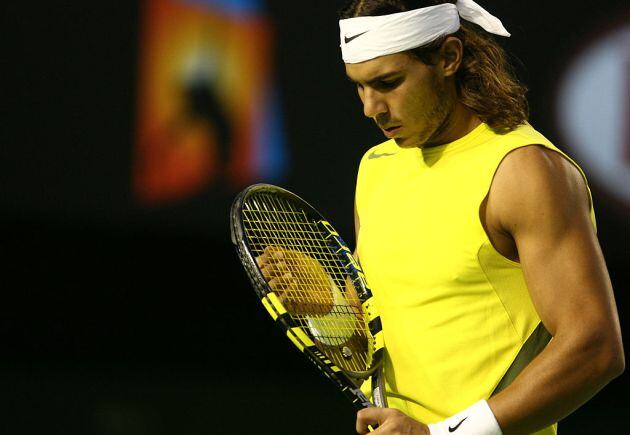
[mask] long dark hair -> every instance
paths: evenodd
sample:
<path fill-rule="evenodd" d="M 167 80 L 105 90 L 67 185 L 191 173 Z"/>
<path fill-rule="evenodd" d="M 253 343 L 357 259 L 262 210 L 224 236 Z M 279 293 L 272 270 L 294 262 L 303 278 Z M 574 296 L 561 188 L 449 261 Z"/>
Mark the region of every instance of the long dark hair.
<path fill-rule="evenodd" d="M 516 77 L 504 50 L 493 38 L 477 25 L 462 20 L 460 29 L 453 35 L 461 40 L 464 48 L 463 59 L 456 76 L 456 83 L 459 100 L 494 130 L 500 133 L 509 132 L 528 120 L 528 104 L 525 96 L 527 89 Z M 457 3 L 453 0 L 351 0 L 340 12 L 341 19 L 363 16 L 372 16 L 385 15 L 446 3 Z M 427 64 L 434 64 L 436 55 L 445 38 L 444 37 L 426 45 L 409 51 L 409 53 Z"/>

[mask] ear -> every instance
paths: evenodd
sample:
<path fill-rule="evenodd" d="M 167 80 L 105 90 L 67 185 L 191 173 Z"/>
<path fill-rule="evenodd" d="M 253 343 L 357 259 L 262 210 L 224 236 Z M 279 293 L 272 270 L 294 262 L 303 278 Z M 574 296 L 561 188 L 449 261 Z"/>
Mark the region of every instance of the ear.
<path fill-rule="evenodd" d="M 454 76 L 460 67 L 463 57 L 463 44 L 459 38 L 452 36 L 448 36 L 443 43 L 440 50 L 442 61 L 442 68 L 444 77 Z"/>

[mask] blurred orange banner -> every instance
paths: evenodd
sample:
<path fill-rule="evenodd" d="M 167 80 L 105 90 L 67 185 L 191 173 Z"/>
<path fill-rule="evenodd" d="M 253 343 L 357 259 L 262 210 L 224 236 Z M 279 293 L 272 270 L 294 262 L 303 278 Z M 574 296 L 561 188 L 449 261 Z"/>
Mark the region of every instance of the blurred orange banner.
<path fill-rule="evenodd" d="M 144 3 L 139 67 L 136 143 L 132 181 L 136 201 L 145 204 L 162 204 L 192 197 L 213 189 L 236 190 L 245 185 L 260 180 L 271 181 L 280 178 L 286 163 L 281 116 L 273 81 L 272 61 L 272 28 L 256 2 L 227 2 L 167 0 L 149 0 Z"/>

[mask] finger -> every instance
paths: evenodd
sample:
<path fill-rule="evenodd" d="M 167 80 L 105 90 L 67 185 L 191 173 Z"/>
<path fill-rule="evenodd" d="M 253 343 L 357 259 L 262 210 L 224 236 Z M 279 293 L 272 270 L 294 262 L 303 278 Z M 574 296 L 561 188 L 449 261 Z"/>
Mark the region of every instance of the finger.
<path fill-rule="evenodd" d="M 356 429 L 357 433 L 361 434 L 365 434 L 370 433 L 370 426 L 380 426 L 382 422 L 386 419 L 385 409 L 381 408 L 372 407 L 363 409 L 357 412 Z"/>
<path fill-rule="evenodd" d="M 289 272 L 289 269 L 286 263 L 282 260 L 279 261 L 274 259 L 269 262 L 266 266 L 271 274 L 273 274 L 279 276 Z"/>
<path fill-rule="evenodd" d="M 285 291 L 289 286 L 293 281 L 294 283 L 293 277 L 291 273 L 285 273 L 284 275 L 273 277 L 269 282 L 270 287 L 275 291 Z"/>
<path fill-rule="evenodd" d="M 269 248 L 269 253 L 271 258 L 279 259 L 284 258 L 284 251 L 279 248 L 271 246 L 267 248 Z"/>
<path fill-rule="evenodd" d="M 264 278 L 269 282 L 274 276 L 272 272 L 272 267 L 269 266 L 271 265 L 265 265 L 260 269 Z"/>
<path fill-rule="evenodd" d="M 274 245 L 267 245 L 264 250 L 265 252 L 266 253 L 270 255 L 274 252 L 279 250 L 280 248 Z"/>
<path fill-rule="evenodd" d="M 257 257 L 254 258 L 255 261 L 256 259 L 256 263 L 260 269 L 261 268 L 264 267 L 265 263 L 266 263 L 264 255 L 266 254 L 262 254 Z"/>
<path fill-rule="evenodd" d="M 280 277 L 276 277 L 274 278 L 269 280 L 268 283 L 271 288 L 274 292 L 282 292 L 283 288 L 281 284 L 281 279 Z"/>
<path fill-rule="evenodd" d="M 268 260 L 266 259 L 268 258 L 266 254 L 263 252 L 264 253 L 259 256 L 255 257 L 255 260 L 259 268 L 260 268 L 264 267 Z"/>
<path fill-rule="evenodd" d="M 257 257 L 257 261 L 259 260 L 265 262 L 271 260 L 275 255 L 279 255 L 280 252 L 280 256 L 283 251 L 278 247 L 271 245 L 267 245 L 263 250 L 260 256 Z"/>
<path fill-rule="evenodd" d="M 263 275 L 267 280 L 268 282 L 271 278 L 275 277 L 274 271 L 274 267 L 273 263 L 269 263 L 268 261 L 261 265 L 260 270 Z"/>
<path fill-rule="evenodd" d="M 261 269 L 263 276 L 268 280 L 272 279 L 272 278 L 284 275 L 288 272 L 288 268 L 284 260 L 276 263 L 272 262 L 266 263 Z"/>
<path fill-rule="evenodd" d="M 286 304 L 288 308 L 294 309 L 295 300 L 298 289 L 295 279 L 290 279 L 288 283 L 281 292 L 277 292 L 277 295 L 281 303 Z"/>

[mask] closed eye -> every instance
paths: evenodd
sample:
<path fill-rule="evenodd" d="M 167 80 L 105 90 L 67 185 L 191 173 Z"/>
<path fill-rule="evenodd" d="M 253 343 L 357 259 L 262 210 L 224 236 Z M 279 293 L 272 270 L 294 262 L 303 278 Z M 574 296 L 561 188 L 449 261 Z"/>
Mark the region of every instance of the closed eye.
<path fill-rule="evenodd" d="M 378 89 L 383 91 L 387 91 L 392 90 L 399 86 L 402 82 L 402 78 L 395 78 L 397 79 L 380 80 L 374 83 L 373 86 Z"/>

